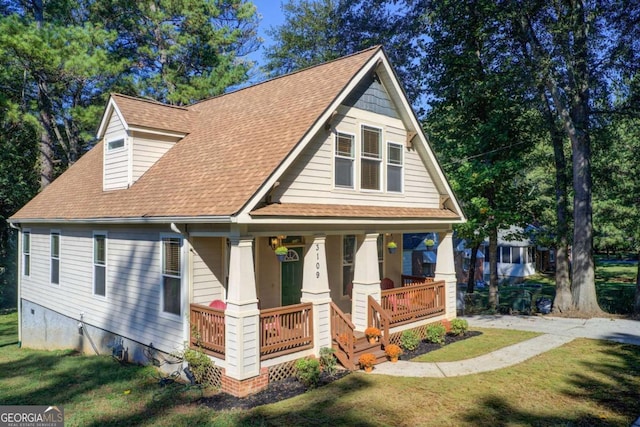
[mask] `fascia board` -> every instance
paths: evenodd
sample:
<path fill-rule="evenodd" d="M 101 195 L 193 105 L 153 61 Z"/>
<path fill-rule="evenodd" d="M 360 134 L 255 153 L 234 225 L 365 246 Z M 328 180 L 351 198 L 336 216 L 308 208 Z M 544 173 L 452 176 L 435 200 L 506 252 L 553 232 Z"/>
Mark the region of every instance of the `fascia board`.
<path fill-rule="evenodd" d="M 108 125 L 109 119 L 114 111 L 123 124 L 126 132 L 128 129 L 128 125 L 124 118 L 115 101 L 113 97 L 110 97 L 109 101 L 106 108 L 101 120 L 96 136 L 96 138 L 98 141 L 103 139 L 105 133 Z"/>

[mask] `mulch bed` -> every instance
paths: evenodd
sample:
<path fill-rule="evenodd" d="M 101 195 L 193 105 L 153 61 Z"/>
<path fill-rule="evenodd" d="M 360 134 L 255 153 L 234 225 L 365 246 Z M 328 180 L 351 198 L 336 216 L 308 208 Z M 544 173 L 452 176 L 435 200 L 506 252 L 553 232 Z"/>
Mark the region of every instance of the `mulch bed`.
<path fill-rule="evenodd" d="M 262 405 L 274 403 L 291 398 L 306 392 L 307 388 L 293 376 L 285 380 L 270 382 L 267 388 L 262 391 L 244 398 L 238 398 L 223 392 L 201 399 L 199 403 L 218 411 L 236 409 L 247 410 Z M 421 341 L 417 349 L 411 352 L 405 351 L 400 360 L 408 360 L 437 349 L 442 348 L 442 345 Z M 321 387 L 350 374 L 352 371 L 344 370 L 338 370 L 335 374 L 329 375 L 324 372 L 321 375 L 318 387 Z M 445 345 L 476 336 L 481 335 L 480 331 L 468 331 L 464 336 L 445 336 Z"/>

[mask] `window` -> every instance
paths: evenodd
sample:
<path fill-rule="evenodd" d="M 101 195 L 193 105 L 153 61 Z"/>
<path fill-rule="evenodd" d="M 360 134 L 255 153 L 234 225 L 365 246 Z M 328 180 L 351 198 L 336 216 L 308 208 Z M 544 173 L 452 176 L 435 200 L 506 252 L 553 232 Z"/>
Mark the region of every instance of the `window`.
<path fill-rule="evenodd" d="M 500 247 L 499 247 L 501 258 L 501 263 L 511 263 L 511 247 L 507 246 L 502 246 Z"/>
<path fill-rule="evenodd" d="M 336 136 L 335 153 L 335 186 L 337 187 L 354 188 L 354 136 L 342 133 L 338 133 Z"/>
<path fill-rule="evenodd" d="M 343 295 L 349 295 L 351 291 L 354 274 L 354 263 L 356 247 L 356 235 L 345 235 L 343 238 L 343 259 L 342 266 Z"/>
<path fill-rule="evenodd" d="M 93 289 L 94 295 L 102 296 L 106 296 L 106 234 L 96 234 L 94 236 L 94 253 L 93 257 L 94 273 Z"/>
<path fill-rule="evenodd" d="M 50 266 L 50 280 L 51 284 L 59 285 L 60 251 L 60 234 L 57 232 L 52 232 L 50 236 L 50 257 L 51 261 Z"/>
<path fill-rule="evenodd" d="M 361 155 L 361 189 L 368 190 L 380 190 L 381 164 L 382 160 L 381 147 L 381 130 L 373 127 L 362 125 L 362 132 Z"/>
<path fill-rule="evenodd" d="M 514 264 L 523 264 L 521 256 L 523 247 L 513 247 L 512 250 L 512 258 L 511 262 Z"/>
<path fill-rule="evenodd" d="M 392 192 L 402 192 L 402 188 L 403 150 L 402 145 L 389 142 L 388 144 L 387 169 L 387 191 Z"/>
<path fill-rule="evenodd" d="M 178 315 L 181 315 L 181 249 L 182 243 L 180 238 L 162 238 L 162 312 Z"/>
<path fill-rule="evenodd" d="M 111 141 L 110 140 L 107 144 L 107 150 L 110 151 L 125 147 L 125 138 L 122 138 Z"/>
<path fill-rule="evenodd" d="M 22 250 L 23 260 L 22 258 L 23 264 L 23 276 L 30 276 L 30 255 L 31 237 L 31 233 L 26 230 L 23 234 Z"/>

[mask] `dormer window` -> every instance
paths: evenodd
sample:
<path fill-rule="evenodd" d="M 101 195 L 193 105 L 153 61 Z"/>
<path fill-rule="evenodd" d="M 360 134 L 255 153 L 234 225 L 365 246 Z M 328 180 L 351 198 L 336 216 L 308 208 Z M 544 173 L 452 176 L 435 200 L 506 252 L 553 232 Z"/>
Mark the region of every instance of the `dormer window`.
<path fill-rule="evenodd" d="M 125 145 L 125 140 L 124 138 L 120 138 L 107 142 L 107 147 L 108 151 L 111 151 L 119 149 L 124 147 Z"/>

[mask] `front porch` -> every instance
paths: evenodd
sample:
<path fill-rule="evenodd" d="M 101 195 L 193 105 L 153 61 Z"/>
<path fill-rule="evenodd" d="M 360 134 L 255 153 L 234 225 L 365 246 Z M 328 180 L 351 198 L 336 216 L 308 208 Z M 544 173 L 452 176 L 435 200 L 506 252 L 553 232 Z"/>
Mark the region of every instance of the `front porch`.
<path fill-rule="evenodd" d="M 375 300 L 372 296 L 368 296 L 368 325 L 379 327 L 382 333 L 377 349 L 381 350 L 389 341 L 391 331 L 400 327 L 444 315 L 446 311 L 445 300 L 446 281 L 435 281 L 431 278 L 402 275 L 402 287 L 382 291 L 380 301 Z M 260 310 L 259 319 L 259 348 L 260 362 L 295 353 L 303 353 L 314 348 L 313 303 L 302 303 L 294 305 Z M 199 347 L 206 353 L 223 361 L 226 357 L 225 338 L 225 309 L 217 309 L 198 304 L 190 304 L 190 322 L 191 326 L 190 345 L 194 348 Z M 361 353 L 371 350 L 372 346 L 365 345 L 362 331 L 357 331 L 349 315 L 344 313 L 335 303 L 331 302 L 331 310 L 325 313 L 329 318 L 319 318 L 319 322 L 330 324 L 331 345 L 336 351 L 336 356 L 346 369 L 357 369 L 357 359 Z"/>
<path fill-rule="evenodd" d="M 435 278 L 402 275 L 403 261 L 402 251 L 387 253 L 386 246 L 394 235 L 371 233 L 357 235 L 349 241 L 340 235 L 319 235 L 296 237 L 284 262 L 278 262 L 266 237 L 229 238 L 226 244 L 219 238 L 196 237 L 189 242 L 192 248 L 193 286 L 188 307 L 190 325 L 184 332 L 192 347 L 199 347 L 212 357 L 221 374 L 223 390 L 242 394 L 248 389 L 254 392 L 264 385 L 266 372 L 304 357 L 319 356 L 321 348 L 333 347 L 338 360 L 348 369 L 357 369 L 357 356 L 365 351 L 375 352 L 384 361 L 383 349 L 393 334 L 448 317 L 455 317 L 455 280 L 450 232 L 440 234 L 440 256 L 434 269 Z M 373 347 L 363 342 L 363 331 L 369 326 L 376 326 L 384 332 L 380 342 Z M 215 261 L 216 250 L 222 259 L 228 257 L 228 262 Z M 285 286 L 285 276 L 294 279 Z M 225 381 L 233 390 L 225 390 Z M 409 260 L 419 259 L 409 253 Z"/>

